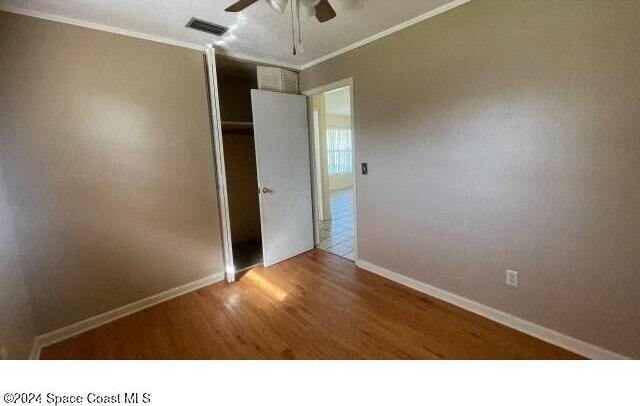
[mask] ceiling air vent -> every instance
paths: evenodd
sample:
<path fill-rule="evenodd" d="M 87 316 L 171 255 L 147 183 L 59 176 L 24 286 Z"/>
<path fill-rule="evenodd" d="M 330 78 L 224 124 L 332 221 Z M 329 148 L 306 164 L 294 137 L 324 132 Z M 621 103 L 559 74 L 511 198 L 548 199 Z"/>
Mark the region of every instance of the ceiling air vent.
<path fill-rule="evenodd" d="M 205 32 L 218 36 L 222 36 L 229 28 L 213 23 L 198 19 L 194 17 L 187 23 L 186 27 Z"/>

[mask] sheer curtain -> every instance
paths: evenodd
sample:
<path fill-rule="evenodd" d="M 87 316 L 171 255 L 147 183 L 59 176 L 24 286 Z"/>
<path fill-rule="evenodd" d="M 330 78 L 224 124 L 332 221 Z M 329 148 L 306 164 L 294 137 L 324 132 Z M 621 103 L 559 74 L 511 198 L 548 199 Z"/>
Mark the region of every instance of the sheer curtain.
<path fill-rule="evenodd" d="M 327 140 L 328 162 L 329 175 L 333 176 L 336 175 L 349 174 L 353 173 L 352 150 L 352 136 L 350 128 L 327 128 Z"/>

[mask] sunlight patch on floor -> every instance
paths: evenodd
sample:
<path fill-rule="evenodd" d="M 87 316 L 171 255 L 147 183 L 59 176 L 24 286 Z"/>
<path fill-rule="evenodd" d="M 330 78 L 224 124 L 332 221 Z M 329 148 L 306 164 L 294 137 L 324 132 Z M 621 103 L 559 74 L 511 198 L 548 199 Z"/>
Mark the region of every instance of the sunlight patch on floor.
<path fill-rule="evenodd" d="M 257 285 L 268 294 L 278 301 L 284 301 L 287 296 L 286 292 L 274 284 L 264 278 L 258 274 L 254 272 L 249 272 L 244 276 Z"/>

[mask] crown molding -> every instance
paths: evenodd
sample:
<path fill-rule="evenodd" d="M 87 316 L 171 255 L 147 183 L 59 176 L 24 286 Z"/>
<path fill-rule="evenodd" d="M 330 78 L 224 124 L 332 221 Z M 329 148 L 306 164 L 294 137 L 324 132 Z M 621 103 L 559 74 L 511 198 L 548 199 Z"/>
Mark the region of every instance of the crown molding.
<path fill-rule="evenodd" d="M 336 57 L 360 47 L 392 34 L 416 24 L 444 13 L 457 7 L 459 7 L 473 0 L 454 0 L 450 2 L 402 23 L 390 28 L 336 51 L 302 65 L 298 68 L 304 70 L 320 63 Z"/>
<path fill-rule="evenodd" d="M 226 52 L 222 49 L 216 49 L 218 54 L 227 57 L 293 69 L 297 71 L 301 71 L 370 43 L 387 36 L 465 4 L 473 0 L 454 0 L 446 4 L 416 17 L 331 53 L 304 64 L 299 65 L 263 58 L 256 57 L 251 55 L 230 52 Z M 96 30 L 142 39 L 156 42 L 205 52 L 206 48 L 212 45 L 203 45 L 185 42 L 173 39 L 140 32 L 63 16 L 42 12 L 20 7 L 0 5 L 0 10 L 12 13 Z"/>
<path fill-rule="evenodd" d="M 211 47 L 215 48 L 218 55 L 241 60 L 288 68 L 299 71 L 301 66 L 285 63 L 279 61 L 266 58 L 261 58 L 240 53 L 226 52 L 209 44 L 205 45 L 194 44 L 163 37 L 101 24 L 91 22 L 28 9 L 19 7 L 0 5 L 0 11 L 5 11 L 11 13 L 57 22 L 120 35 L 176 46 L 205 52 L 207 47 Z"/>
<path fill-rule="evenodd" d="M 142 39 L 165 44 L 186 48 L 193 49 L 204 52 L 206 46 L 176 40 L 168 38 L 115 27 L 57 15 L 19 7 L 0 5 L 0 11 L 4 11 L 12 13 L 62 23 L 116 34 L 131 37 Z"/>

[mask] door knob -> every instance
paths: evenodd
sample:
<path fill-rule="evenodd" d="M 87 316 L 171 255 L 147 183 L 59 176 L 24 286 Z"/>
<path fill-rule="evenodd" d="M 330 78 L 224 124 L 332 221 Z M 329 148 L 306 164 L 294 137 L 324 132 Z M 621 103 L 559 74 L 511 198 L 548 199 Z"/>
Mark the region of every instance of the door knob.
<path fill-rule="evenodd" d="M 263 187 L 262 189 L 262 193 L 273 193 L 273 190 L 270 189 L 266 187 Z"/>

